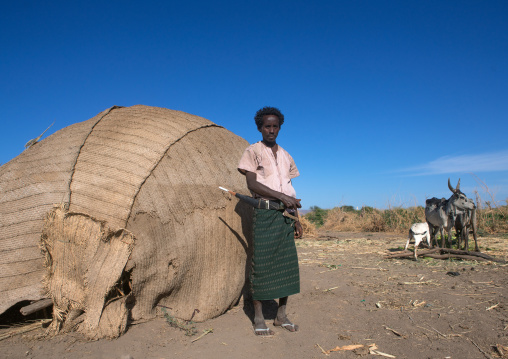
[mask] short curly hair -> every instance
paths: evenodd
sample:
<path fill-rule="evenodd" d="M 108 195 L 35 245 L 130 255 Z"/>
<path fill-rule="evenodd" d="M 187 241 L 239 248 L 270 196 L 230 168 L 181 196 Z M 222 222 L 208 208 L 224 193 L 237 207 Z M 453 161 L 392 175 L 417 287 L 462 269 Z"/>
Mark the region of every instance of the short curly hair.
<path fill-rule="evenodd" d="M 273 115 L 279 118 L 279 127 L 281 127 L 284 122 L 284 116 L 280 111 L 278 108 L 272 107 L 263 107 L 263 108 L 257 111 L 255 116 L 254 118 L 258 129 L 262 129 L 261 128 L 263 124 L 263 117 L 269 115 Z"/>

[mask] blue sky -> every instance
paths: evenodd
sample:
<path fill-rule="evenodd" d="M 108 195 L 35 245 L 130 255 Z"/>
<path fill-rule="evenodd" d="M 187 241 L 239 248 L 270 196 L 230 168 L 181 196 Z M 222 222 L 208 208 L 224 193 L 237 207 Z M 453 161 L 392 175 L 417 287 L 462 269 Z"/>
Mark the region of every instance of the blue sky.
<path fill-rule="evenodd" d="M 454 184 L 461 178 L 461 189 L 470 197 L 476 189 L 484 200 L 493 200 L 484 190 L 484 182 L 495 199 L 503 204 L 508 195 L 508 1 L 298 1 L 58 1 L 17 1 L 3 2 L 0 13 L 0 99 L 2 123 L 0 138 L 0 163 L 5 163 L 22 152 L 27 141 L 36 137 L 55 121 L 47 135 L 74 123 L 83 121 L 114 105 L 129 106 L 141 104 L 180 110 L 204 117 L 230 130 L 252 143 L 260 139 L 253 120 L 256 110 L 266 105 L 279 107 L 286 117 L 277 142 L 293 155 L 302 175 L 293 182 L 304 208 L 315 205 L 326 208 L 344 205 L 379 207 L 423 205 L 427 197 L 448 197 L 447 179 Z"/>

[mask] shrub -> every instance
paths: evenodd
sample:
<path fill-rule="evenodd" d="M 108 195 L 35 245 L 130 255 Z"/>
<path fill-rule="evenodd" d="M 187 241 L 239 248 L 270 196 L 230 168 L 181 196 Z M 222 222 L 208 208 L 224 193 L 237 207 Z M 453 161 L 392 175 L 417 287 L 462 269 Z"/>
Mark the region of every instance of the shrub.
<path fill-rule="evenodd" d="M 487 201 L 483 203 L 479 197 L 477 197 L 477 218 L 478 232 L 482 231 L 482 232 L 491 234 L 494 233 L 504 233 L 508 232 L 508 205 L 500 206 L 493 206 L 491 202 Z"/>
<path fill-rule="evenodd" d="M 425 209 L 421 206 L 410 207 L 406 208 L 402 207 L 394 207 L 383 210 L 376 209 L 368 206 L 364 206 L 359 210 L 355 210 L 353 206 L 346 205 L 327 210 L 322 209 L 316 206 L 311 207 L 312 212 L 308 213 L 305 218 L 317 227 L 321 227 L 326 230 L 347 231 L 384 232 L 406 233 L 413 223 L 425 222 Z M 481 198 L 477 195 L 476 201 L 477 205 L 477 218 L 478 234 L 482 235 L 496 233 L 508 233 L 508 204 L 503 206 L 492 204 L 496 201 L 488 201 L 482 202 Z"/>
<path fill-rule="evenodd" d="M 346 212 L 350 212 L 354 213 L 358 212 L 354 209 L 354 207 L 349 205 L 345 205 L 341 207 L 340 207 L 342 211 Z"/>
<path fill-rule="evenodd" d="M 351 206 L 341 206 L 329 210 L 323 225 L 323 229 L 343 231 L 354 231 L 377 232 L 383 231 L 403 233 L 407 231 L 413 223 L 425 221 L 424 207 L 416 207 L 404 208 L 398 207 L 385 210 L 380 210 L 369 207 L 364 207 L 360 210 L 356 210 Z"/>
<path fill-rule="evenodd" d="M 322 209 L 320 207 L 316 206 L 310 206 L 311 212 L 307 213 L 305 216 L 305 218 L 315 225 L 317 227 L 319 227 L 323 225 L 327 216 L 328 212 L 328 210 Z"/>

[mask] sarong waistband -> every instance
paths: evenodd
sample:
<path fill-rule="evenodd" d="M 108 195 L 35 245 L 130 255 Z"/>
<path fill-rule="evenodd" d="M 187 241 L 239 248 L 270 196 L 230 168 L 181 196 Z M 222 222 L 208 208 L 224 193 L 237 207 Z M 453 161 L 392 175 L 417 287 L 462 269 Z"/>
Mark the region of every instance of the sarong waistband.
<path fill-rule="evenodd" d="M 263 209 L 284 210 L 285 208 L 284 204 L 281 201 L 277 200 L 271 200 L 261 199 L 262 198 L 258 199 L 258 204 L 257 208 L 262 209 Z"/>

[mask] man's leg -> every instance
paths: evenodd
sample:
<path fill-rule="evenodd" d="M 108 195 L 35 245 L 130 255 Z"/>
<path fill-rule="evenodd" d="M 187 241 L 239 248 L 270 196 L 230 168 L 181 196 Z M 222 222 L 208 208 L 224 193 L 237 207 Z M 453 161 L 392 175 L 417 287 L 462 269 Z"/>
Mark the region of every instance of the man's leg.
<path fill-rule="evenodd" d="M 276 318 L 274 321 L 274 325 L 276 326 L 280 326 L 292 332 L 298 331 L 298 325 L 293 324 L 287 317 L 286 312 L 286 308 L 288 297 L 284 297 L 279 299 L 279 305 Z"/>
<path fill-rule="evenodd" d="M 265 320 L 262 311 L 262 302 L 258 300 L 253 300 L 255 314 L 254 321 L 254 326 L 255 334 L 257 335 L 270 336 L 274 334 L 274 332 L 266 326 Z"/>

